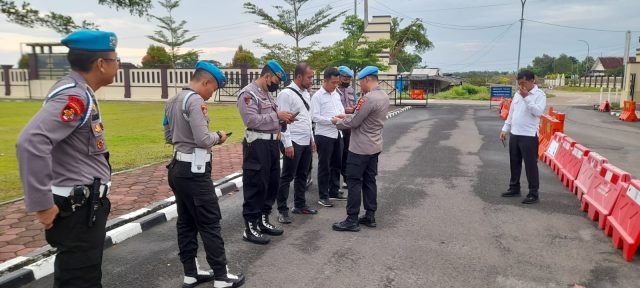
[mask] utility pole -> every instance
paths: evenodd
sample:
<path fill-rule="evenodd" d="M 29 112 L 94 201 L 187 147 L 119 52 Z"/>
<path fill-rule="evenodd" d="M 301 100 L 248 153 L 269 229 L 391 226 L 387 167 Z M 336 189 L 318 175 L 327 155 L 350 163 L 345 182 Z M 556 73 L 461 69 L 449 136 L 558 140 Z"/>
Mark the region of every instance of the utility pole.
<path fill-rule="evenodd" d="M 629 53 L 631 37 L 631 32 L 627 31 L 625 35 L 625 43 L 624 48 L 623 65 L 623 77 L 622 75 L 623 85 L 622 84 L 623 92 L 626 87 L 626 82 L 627 82 L 625 78 L 627 70 L 627 65 L 629 57 Z"/>
<path fill-rule="evenodd" d="M 358 17 L 357 16 L 357 0 L 354 0 L 354 16 Z"/>
<path fill-rule="evenodd" d="M 368 24 L 368 0 L 364 0 L 364 25 L 365 31 Z"/>
<path fill-rule="evenodd" d="M 583 40 L 577 40 L 584 43 L 587 45 L 587 55 L 585 59 L 585 64 L 587 64 L 587 61 L 589 57 L 590 51 L 589 43 L 587 41 Z M 587 73 L 589 68 L 590 67 L 585 67 L 585 77 Z"/>
<path fill-rule="evenodd" d="M 520 28 L 519 40 L 518 53 L 517 68 L 516 73 L 518 73 L 520 69 L 520 63 L 521 51 L 522 35 L 523 25 L 524 17 L 523 19 L 524 12 L 524 8 L 527 0 L 520 0 L 522 5 L 520 23 L 521 23 Z"/>

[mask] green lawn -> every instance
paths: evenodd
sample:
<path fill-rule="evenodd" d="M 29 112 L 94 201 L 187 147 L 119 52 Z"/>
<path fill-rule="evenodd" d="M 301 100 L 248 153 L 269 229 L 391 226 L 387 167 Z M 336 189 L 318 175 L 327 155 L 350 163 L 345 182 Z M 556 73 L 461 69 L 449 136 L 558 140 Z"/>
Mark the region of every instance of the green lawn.
<path fill-rule="evenodd" d="M 565 86 L 561 86 L 559 87 L 555 87 L 554 90 L 564 91 L 575 92 L 600 92 L 600 88 L 588 87 L 581 87 Z M 604 91 L 608 91 L 608 88 L 604 88 L 603 92 Z"/>
<path fill-rule="evenodd" d="M 162 123 L 164 103 L 101 102 L 101 107 L 108 147 L 111 153 L 111 162 L 115 172 L 165 160 L 171 157 L 172 150 L 171 146 L 164 143 Z M 0 101 L 0 202 L 6 201 L 20 197 L 22 193 L 15 153 L 15 143 L 21 130 L 42 105 L 42 101 Z M 228 143 L 239 142 L 244 136 L 244 127 L 235 105 L 217 104 L 209 104 L 209 114 L 211 118 L 210 130 L 222 130 L 235 132 Z"/>

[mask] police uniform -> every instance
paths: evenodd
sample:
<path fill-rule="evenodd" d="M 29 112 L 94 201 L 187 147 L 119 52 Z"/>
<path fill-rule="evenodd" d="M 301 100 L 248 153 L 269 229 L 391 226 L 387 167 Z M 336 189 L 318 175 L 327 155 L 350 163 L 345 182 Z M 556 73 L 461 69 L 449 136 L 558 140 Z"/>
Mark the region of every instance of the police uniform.
<path fill-rule="evenodd" d="M 24 128 L 19 137 L 16 146 L 20 175 L 24 190 L 24 199 L 27 210 L 31 212 L 47 210 L 57 205 L 59 212 L 55 219 L 51 228 L 45 231 L 45 236 L 48 243 L 57 250 L 54 266 L 54 287 L 101 287 L 101 266 L 105 234 L 105 228 L 111 205 L 107 195 L 109 191 L 111 176 L 108 150 L 98 100 L 81 74 L 72 71 L 57 82 L 49 92 L 42 107 Z M 69 34 L 61 43 L 71 49 L 95 52 L 114 52 L 117 44 L 116 35 L 110 32 L 90 31 L 80 31 Z"/>
<path fill-rule="evenodd" d="M 245 230 L 242 239 L 257 244 L 267 244 L 270 240 L 262 234 L 275 235 L 281 235 L 284 231 L 269 223 L 269 216 L 276 198 L 279 184 L 280 170 L 280 159 L 279 143 L 281 126 L 277 114 L 278 110 L 276 102 L 268 91 L 262 90 L 256 82 L 252 82 L 240 91 L 237 101 L 237 105 L 242 119 L 246 127 L 245 136 L 243 143 L 243 214 L 245 221 Z M 283 82 L 287 80 L 285 72 L 276 61 L 272 60 L 265 65 Z"/>
<path fill-rule="evenodd" d="M 336 88 L 340 96 L 342 104 L 345 109 L 349 107 L 355 107 L 357 100 L 357 96 L 353 87 L 350 86 L 346 87 L 340 85 Z M 343 177 L 345 184 L 346 182 L 346 164 L 349 148 L 349 144 L 351 132 L 349 128 L 342 131 L 343 145 L 341 169 L 341 174 Z M 341 76 L 346 76 L 352 79 L 353 75 L 352 70 L 345 66 L 339 66 L 338 69 Z"/>
<path fill-rule="evenodd" d="M 374 215 L 377 208 L 377 191 L 376 180 L 378 161 L 378 157 L 383 147 L 383 140 L 382 133 L 389 106 L 389 100 L 387 94 L 377 86 L 360 98 L 356 104 L 354 113 L 335 124 L 340 129 L 351 129 L 351 136 L 346 171 L 348 189 L 347 210 L 347 220 L 333 225 L 333 230 L 344 231 L 359 231 L 358 223 L 371 227 L 375 227 L 375 220 Z M 368 66 L 358 73 L 357 78 L 362 79 L 368 75 L 378 75 L 378 67 Z M 367 214 L 363 217 L 358 219 L 361 203 L 362 201 Z"/>
<path fill-rule="evenodd" d="M 223 285 L 223 282 L 235 283 L 244 281 L 242 274 L 236 275 L 228 274 L 224 242 L 221 236 L 221 214 L 211 176 L 211 147 L 219 143 L 221 135 L 216 132 L 209 132 L 210 120 L 205 100 L 191 88 L 185 88 L 166 102 L 164 124 L 165 140 L 174 146 L 174 157 L 168 166 L 168 180 L 175 196 L 178 215 L 177 226 L 179 253 L 180 259 L 183 265 L 185 276 L 182 287 L 193 287 L 200 283 L 215 280 L 214 287 L 233 287 Z M 224 86 L 225 78 L 221 71 L 212 64 L 200 61 L 196 65 L 196 70 L 203 70 L 214 76 L 220 89 Z M 196 257 L 198 248 L 197 233 L 201 236 L 208 264 L 212 267 L 213 271 L 199 271 Z"/>

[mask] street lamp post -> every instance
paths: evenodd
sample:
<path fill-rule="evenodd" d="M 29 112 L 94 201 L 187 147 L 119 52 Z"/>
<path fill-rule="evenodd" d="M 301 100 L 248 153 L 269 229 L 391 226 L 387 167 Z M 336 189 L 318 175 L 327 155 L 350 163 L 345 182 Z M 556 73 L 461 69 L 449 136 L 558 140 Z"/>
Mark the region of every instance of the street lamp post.
<path fill-rule="evenodd" d="M 585 59 L 585 64 L 587 64 L 587 59 L 588 61 L 590 51 L 589 44 L 587 41 L 583 40 L 577 40 L 584 43 L 587 45 L 587 55 Z M 585 77 L 588 71 L 589 67 L 585 67 Z"/>

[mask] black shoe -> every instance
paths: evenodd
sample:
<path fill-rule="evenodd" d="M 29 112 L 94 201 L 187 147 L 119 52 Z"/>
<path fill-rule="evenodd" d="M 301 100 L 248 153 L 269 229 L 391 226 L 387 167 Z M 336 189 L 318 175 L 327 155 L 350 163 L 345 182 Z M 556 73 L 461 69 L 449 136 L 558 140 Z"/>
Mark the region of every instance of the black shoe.
<path fill-rule="evenodd" d="M 347 201 L 347 197 L 344 196 L 344 193 L 340 192 L 336 195 L 332 196 L 329 197 L 329 200 L 338 201 Z"/>
<path fill-rule="evenodd" d="M 375 228 L 377 226 L 374 215 L 368 214 L 370 215 L 365 215 L 359 218 L 358 221 L 359 224 L 362 224 L 366 226 L 371 228 Z"/>
<path fill-rule="evenodd" d="M 501 194 L 502 197 L 519 197 L 521 195 L 520 191 L 509 190 L 506 192 Z"/>
<path fill-rule="evenodd" d="M 269 243 L 270 239 L 264 235 L 258 230 L 257 226 L 258 220 L 245 220 L 246 229 L 245 230 L 243 234 L 243 240 L 256 244 L 265 245 Z"/>
<path fill-rule="evenodd" d="M 279 236 L 283 234 L 283 230 L 273 225 L 269 222 L 269 215 L 266 215 L 264 213 L 258 223 L 258 230 L 262 233 L 269 235 L 275 236 Z"/>
<path fill-rule="evenodd" d="M 522 202 L 522 204 L 533 204 L 539 202 L 539 201 L 538 197 L 530 195 L 528 195 Z"/>
<path fill-rule="evenodd" d="M 292 208 L 292 213 L 297 214 L 303 214 L 308 215 L 317 214 L 318 212 L 318 211 L 314 209 L 310 209 L 309 207 L 305 207 L 301 208 Z"/>
<path fill-rule="evenodd" d="M 334 223 L 332 226 L 333 230 L 338 231 L 342 231 L 357 232 L 361 231 L 358 223 L 357 216 L 348 216 L 346 220 L 338 223 Z"/>
<path fill-rule="evenodd" d="M 197 274 L 198 275 L 192 276 L 184 276 L 182 288 L 190 288 L 198 286 L 200 284 L 212 281 L 215 279 L 214 276 L 213 271 L 202 271 Z"/>
<path fill-rule="evenodd" d="M 221 277 L 215 277 L 214 286 L 212 287 L 216 288 L 235 287 L 239 287 L 243 285 L 245 281 L 245 277 L 241 272 L 236 275 L 227 272 L 227 274 Z"/>
<path fill-rule="evenodd" d="M 318 201 L 318 205 L 319 204 L 325 207 L 333 207 L 333 203 L 328 199 L 321 199 Z"/>
<path fill-rule="evenodd" d="M 292 219 L 289 215 L 288 211 L 283 211 L 285 212 L 281 212 L 278 217 L 278 222 L 284 224 L 288 224 L 292 223 Z"/>

